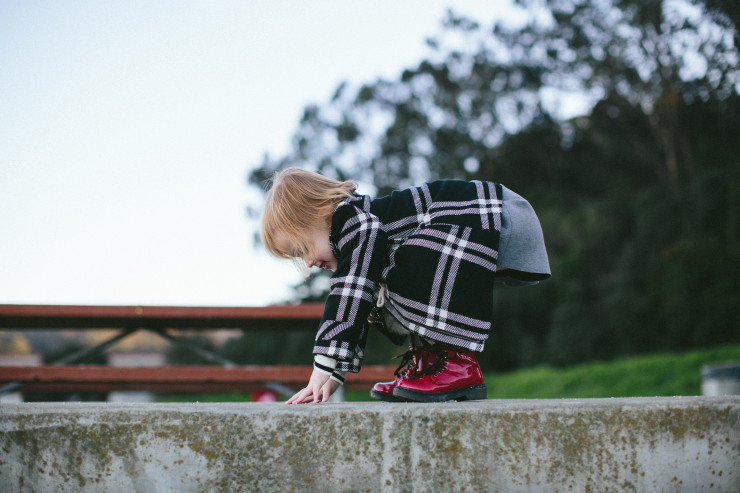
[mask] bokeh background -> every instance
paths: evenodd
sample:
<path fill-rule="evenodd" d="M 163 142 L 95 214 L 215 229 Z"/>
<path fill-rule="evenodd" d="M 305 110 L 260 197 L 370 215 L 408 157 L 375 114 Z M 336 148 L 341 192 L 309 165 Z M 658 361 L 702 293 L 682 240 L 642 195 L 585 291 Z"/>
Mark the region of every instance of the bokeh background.
<path fill-rule="evenodd" d="M 535 287 L 496 291 L 495 332 L 481 362 L 485 369 L 500 371 L 541 364 L 559 366 L 659 351 L 678 351 L 740 342 L 740 127 L 739 8 L 736 1 L 707 0 L 502 1 L 312 2 L 0 2 L 0 303 L 245 305 L 322 300 L 328 285 L 326 276 L 315 272 L 306 284 L 289 262 L 271 261 L 254 241 L 265 179 L 280 166 L 303 166 L 337 178 L 359 180 L 361 192 L 377 195 L 438 177 L 499 181 L 531 200 L 543 225 L 554 278 Z M 268 337 L 233 340 L 224 350 L 231 358 L 259 362 L 280 347 L 280 363 L 309 360 L 310 333 L 282 341 Z M 371 341 L 384 364 L 391 349 Z"/>

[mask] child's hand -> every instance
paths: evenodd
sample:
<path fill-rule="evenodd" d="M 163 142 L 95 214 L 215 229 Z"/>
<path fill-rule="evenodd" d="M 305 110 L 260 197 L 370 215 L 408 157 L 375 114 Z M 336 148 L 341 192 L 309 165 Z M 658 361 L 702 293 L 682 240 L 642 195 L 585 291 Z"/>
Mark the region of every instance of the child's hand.
<path fill-rule="evenodd" d="M 340 384 L 328 375 L 319 371 L 314 368 L 307 387 L 297 393 L 286 402 L 286 404 L 301 404 L 311 402 L 315 403 L 322 402 L 327 402 L 332 393 L 338 388 Z"/>

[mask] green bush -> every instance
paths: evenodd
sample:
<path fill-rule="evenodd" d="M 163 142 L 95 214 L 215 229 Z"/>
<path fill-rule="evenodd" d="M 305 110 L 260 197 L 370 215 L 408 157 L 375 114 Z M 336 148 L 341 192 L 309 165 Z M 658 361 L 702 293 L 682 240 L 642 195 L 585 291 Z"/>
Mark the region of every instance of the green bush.
<path fill-rule="evenodd" d="M 731 361 L 740 361 L 740 344 L 679 353 L 662 353 L 621 359 L 610 362 L 595 362 L 560 368 L 542 366 L 505 373 L 494 373 L 485 375 L 489 398 L 494 399 L 529 398 L 584 398 L 617 397 L 684 396 L 701 395 L 701 370 L 703 366 Z"/>

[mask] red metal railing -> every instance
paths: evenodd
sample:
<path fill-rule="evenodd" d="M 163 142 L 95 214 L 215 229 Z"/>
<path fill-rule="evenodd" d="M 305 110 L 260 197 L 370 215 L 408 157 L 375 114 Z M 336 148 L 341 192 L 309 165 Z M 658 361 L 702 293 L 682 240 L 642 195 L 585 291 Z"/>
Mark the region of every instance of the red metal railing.
<path fill-rule="evenodd" d="M 120 329 L 117 335 L 84 353 L 101 352 L 114 343 L 141 329 L 150 330 L 176 344 L 181 342 L 168 329 L 192 329 L 205 330 L 228 329 L 259 330 L 315 330 L 323 312 L 323 304 L 281 305 L 262 307 L 197 307 L 45 305 L 0 305 L 0 330 L 61 329 Z M 287 395 L 291 389 L 299 389 L 307 383 L 311 370 L 311 366 L 240 366 L 212 355 L 222 366 L 109 367 L 103 366 L 75 365 L 80 355 L 47 366 L 0 366 L 0 391 L 21 388 L 30 391 L 80 391 L 147 390 L 162 392 L 199 392 L 233 390 L 254 390 L 258 388 L 275 388 Z M 389 378 L 394 367 L 378 366 L 365 366 L 360 374 L 348 374 L 347 385 L 352 388 L 370 387 L 373 382 Z"/>
<path fill-rule="evenodd" d="M 0 328 L 29 329 L 83 328 L 183 328 L 206 329 L 237 328 L 254 330 L 269 329 L 309 329 L 314 330 L 323 313 L 323 304 L 312 303 L 297 305 L 278 305 L 263 307 L 183 307 L 161 306 L 94 306 L 72 305 L 0 305 Z"/>

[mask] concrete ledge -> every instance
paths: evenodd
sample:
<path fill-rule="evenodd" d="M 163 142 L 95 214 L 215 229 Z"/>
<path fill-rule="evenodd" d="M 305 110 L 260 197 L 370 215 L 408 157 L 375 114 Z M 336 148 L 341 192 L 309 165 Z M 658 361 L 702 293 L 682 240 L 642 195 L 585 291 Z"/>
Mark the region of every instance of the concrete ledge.
<path fill-rule="evenodd" d="M 0 491 L 200 492 L 205 491 L 546 491 L 740 491 L 740 397 L 692 397 L 579 400 L 504 401 L 432 404 L 343 403 L 314 406 L 287 406 L 283 404 L 28 404 L 0 404 Z"/>

